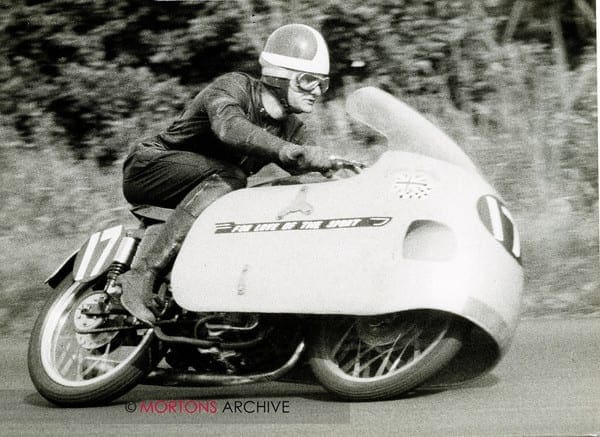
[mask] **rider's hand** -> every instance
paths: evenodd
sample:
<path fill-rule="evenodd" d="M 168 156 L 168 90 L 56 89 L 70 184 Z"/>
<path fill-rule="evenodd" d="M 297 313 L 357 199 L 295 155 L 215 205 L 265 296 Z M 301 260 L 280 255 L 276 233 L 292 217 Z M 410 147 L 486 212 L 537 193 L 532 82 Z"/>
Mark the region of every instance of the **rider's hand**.
<path fill-rule="evenodd" d="M 325 149 L 319 146 L 302 146 L 290 143 L 282 147 L 279 152 L 279 158 L 282 164 L 287 167 L 291 167 L 301 171 L 309 171 L 311 170 L 323 172 L 333 169 L 333 163 Z"/>
<path fill-rule="evenodd" d="M 304 147 L 296 144 L 288 143 L 281 147 L 278 154 L 281 164 L 285 167 L 298 167 L 298 161 L 303 154 L 304 150 Z"/>
<path fill-rule="evenodd" d="M 299 160 L 299 165 L 301 169 L 321 171 L 321 172 L 331 170 L 333 167 L 333 163 L 329 157 L 329 153 L 323 148 L 319 146 L 304 146 L 304 152 L 302 156 Z"/>

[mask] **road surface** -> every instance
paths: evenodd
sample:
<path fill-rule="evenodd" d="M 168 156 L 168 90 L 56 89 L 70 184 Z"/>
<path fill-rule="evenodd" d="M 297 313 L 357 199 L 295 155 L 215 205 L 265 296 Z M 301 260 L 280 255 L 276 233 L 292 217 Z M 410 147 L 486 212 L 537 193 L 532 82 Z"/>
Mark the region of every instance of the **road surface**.
<path fill-rule="evenodd" d="M 346 435 L 454 435 L 458 436 L 507 435 L 600 435 L 600 318 L 573 318 L 569 319 L 532 319 L 521 322 L 509 354 L 491 373 L 468 385 L 443 391 L 422 391 L 405 398 L 373 403 L 349 403 L 334 401 L 318 386 L 282 383 L 220 388 L 185 388 L 140 386 L 106 408 L 64 409 L 53 407 L 37 394 L 27 376 L 25 339 L 5 338 L 0 341 L 2 349 L 0 384 L 0 435 L 175 435 Z M 166 401 L 175 401 L 175 408 L 168 410 Z M 217 408 L 216 414 L 208 414 L 207 408 Z M 194 413 L 181 412 L 184 407 Z"/>

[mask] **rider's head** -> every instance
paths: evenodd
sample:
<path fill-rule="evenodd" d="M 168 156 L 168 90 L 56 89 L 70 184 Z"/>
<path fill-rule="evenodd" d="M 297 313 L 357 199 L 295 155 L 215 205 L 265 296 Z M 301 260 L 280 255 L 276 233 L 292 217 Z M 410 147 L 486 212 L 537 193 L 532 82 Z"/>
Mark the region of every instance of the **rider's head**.
<path fill-rule="evenodd" d="M 262 68 L 262 81 L 276 96 L 287 111 L 298 113 L 312 111 L 316 98 L 325 92 L 329 85 L 329 56 L 327 46 L 321 34 L 310 26 L 299 24 L 289 24 L 279 28 L 270 35 L 260 56 L 259 61 Z"/>

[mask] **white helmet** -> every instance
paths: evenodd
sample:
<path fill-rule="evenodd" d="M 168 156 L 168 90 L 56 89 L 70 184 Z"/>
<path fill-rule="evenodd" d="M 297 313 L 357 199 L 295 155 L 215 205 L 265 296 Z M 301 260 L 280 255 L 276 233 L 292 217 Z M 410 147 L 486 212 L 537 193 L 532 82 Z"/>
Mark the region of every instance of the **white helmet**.
<path fill-rule="evenodd" d="M 290 79 L 295 72 L 306 72 L 325 76 L 329 74 L 329 55 L 326 43 L 321 34 L 310 26 L 299 24 L 289 24 L 279 28 L 270 35 L 260 56 L 259 62 L 262 67 L 262 75 L 266 76 Z"/>

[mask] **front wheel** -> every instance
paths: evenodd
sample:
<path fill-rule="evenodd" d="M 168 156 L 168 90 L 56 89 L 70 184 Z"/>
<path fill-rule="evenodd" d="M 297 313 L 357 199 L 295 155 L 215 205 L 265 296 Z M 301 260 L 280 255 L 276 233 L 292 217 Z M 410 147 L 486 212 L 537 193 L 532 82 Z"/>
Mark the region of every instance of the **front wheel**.
<path fill-rule="evenodd" d="M 462 345 L 462 328 L 450 315 L 429 311 L 412 311 L 372 317 L 347 317 L 337 318 L 334 323 L 322 323 L 314 340 L 314 348 L 310 363 L 314 374 L 326 389 L 344 399 L 360 401 L 379 400 L 399 395 L 421 384 L 440 370 L 457 354 Z"/>
<path fill-rule="evenodd" d="M 157 362 L 155 341 L 152 329 L 109 329 L 127 326 L 128 314 L 98 311 L 105 297 L 101 281 L 85 284 L 74 282 L 71 274 L 59 284 L 55 294 L 44 306 L 33 328 L 29 344 L 28 357 L 29 374 L 39 394 L 57 405 L 74 407 L 96 405 L 106 403 L 129 391 L 150 371 L 153 364 Z M 97 333 L 80 333 L 94 329 L 101 331 Z"/>

